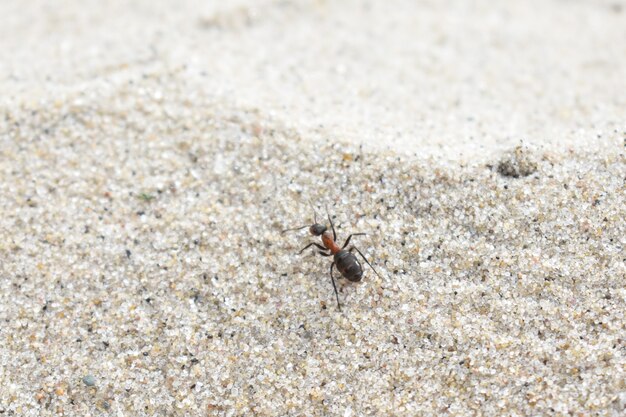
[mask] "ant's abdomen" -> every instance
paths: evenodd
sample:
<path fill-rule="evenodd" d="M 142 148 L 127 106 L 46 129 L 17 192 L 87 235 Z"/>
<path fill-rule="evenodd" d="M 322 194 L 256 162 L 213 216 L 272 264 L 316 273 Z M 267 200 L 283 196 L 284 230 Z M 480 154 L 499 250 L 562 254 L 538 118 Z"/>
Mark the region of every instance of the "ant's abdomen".
<path fill-rule="evenodd" d="M 351 253 L 345 250 L 341 250 L 334 255 L 334 259 L 337 269 L 341 274 L 345 278 L 352 282 L 356 282 L 361 281 L 363 273 L 362 268 L 356 257 Z"/>

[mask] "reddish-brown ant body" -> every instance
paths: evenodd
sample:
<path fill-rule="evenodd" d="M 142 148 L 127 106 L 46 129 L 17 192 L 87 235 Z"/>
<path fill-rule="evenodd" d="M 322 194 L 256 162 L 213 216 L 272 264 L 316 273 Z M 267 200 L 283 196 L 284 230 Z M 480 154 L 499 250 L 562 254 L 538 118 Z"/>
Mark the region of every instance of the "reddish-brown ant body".
<path fill-rule="evenodd" d="M 345 249 L 353 236 L 365 235 L 367 233 L 354 233 L 348 236 L 342 247 L 339 247 L 336 242 L 337 237 L 333 222 L 328 213 L 328 218 L 332 231 L 332 235 L 325 225 L 317 223 L 316 214 L 314 220 L 314 224 L 284 230 L 280 233 L 308 228 L 310 233 L 316 237 L 321 235 L 322 245 L 315 242 L 309 244 L 299 251 L 300 254 L 310 247 L 314 246 L 319 249 L 318 253 L 323 256 L 333 256 L 334 259 L 330 267 L 330 275 L 336 297 L 339 311 L 341 310 L 338 293 L 333 274 L 333 268 L 336 267 L 343 277 L 352 282 L 360 282 L 363 276 L 363 270 L 360 263 L 352 251 L 356 250 L 358 253 L 376 274 L 380 278 L 379 274 L 359 249 L 354 245 L 347 250 Z"/>

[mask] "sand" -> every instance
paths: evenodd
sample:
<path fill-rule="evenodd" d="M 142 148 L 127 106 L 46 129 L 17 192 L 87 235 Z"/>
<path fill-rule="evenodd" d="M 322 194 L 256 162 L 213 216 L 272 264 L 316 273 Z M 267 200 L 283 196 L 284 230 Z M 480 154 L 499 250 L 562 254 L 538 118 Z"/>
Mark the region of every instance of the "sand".
<path fill-rule="evenodd" d="M 99 3 L 64 2 L 57 7 L 7 2 L 0 4 L 0 328 L 0 416 L 120 416 L 621 415 L 626 407 L 626 275 L 625 100 L 624 5 L 619 2 L 511 2 L 499 5 L 483 2 L 395 2 L 388 5 L 353 2 L 241 2 L 224 5 L 111 2 L 107 9 Z M 311 199 L 322 222 L 327 205 L 341 241 L 355 231 L 369 234 L 352 238 L 382 276 L 365 266 L 362 283 L 338 282 L 342 312 L 337 307 L 329 275 L 330 259 L 299 250 L 314 239 L 303 230 L 282 235 L 280 230 L 313 222 Z"/>

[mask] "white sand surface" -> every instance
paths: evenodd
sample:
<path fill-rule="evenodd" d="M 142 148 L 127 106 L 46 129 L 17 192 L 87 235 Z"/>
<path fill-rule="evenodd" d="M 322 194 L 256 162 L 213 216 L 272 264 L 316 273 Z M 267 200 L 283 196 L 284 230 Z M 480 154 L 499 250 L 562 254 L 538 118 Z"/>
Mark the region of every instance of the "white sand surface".
<path fill-rule="evenodd" d="M 223 3 L 186 2 L 0 2 L 0 416 L 130 416 L 593 415 L 622 415 L 626 406 L 626 250 L 626 160 L 624 154 L 626 128 L 626 3 L 619 1 L 552 1 L 471 2 L 243 1 Z M 369 232 L 353 239 L 381 274 L 380 279 L 366 266 L 362 283 L 338 282 L 342 311 L 338 312 L 329 275 L 330 258 L 296 252 L 313 239 L 304 230 L 281 236 L 282 229 L 312 222 L 311 198 L 322 216 L 328 204 L 342 242 L 350 232 Z"/>

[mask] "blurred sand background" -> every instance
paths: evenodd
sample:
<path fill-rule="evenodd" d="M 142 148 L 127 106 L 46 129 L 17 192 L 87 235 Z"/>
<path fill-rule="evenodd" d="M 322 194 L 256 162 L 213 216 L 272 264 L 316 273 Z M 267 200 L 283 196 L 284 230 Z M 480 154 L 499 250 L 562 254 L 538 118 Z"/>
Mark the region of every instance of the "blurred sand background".
<path fill-rule="evenodd" d="M 114 1 L 0 1 L 0 416 L 330 415 L 621 415 L 626 407 L 625 274 L 626 3 L 622 1 L 243 1 L 220 2 Z M 379 279 L 368 268 L 362 284 L 339 284 L 344 311 L 337 312 L 328 272 L 329 258 L 294 254 L 311 240 L 303 233 L 280 236 L 280 229 L 312 221 L 308 198 L 331 208 L 341 238 L 360 230 L 369 234 L 356 242 L 382 273 Z"/>

